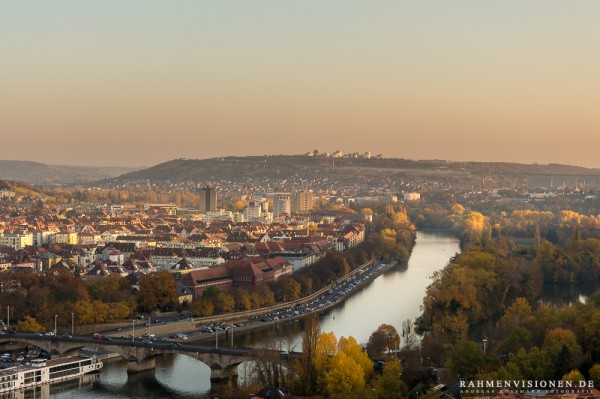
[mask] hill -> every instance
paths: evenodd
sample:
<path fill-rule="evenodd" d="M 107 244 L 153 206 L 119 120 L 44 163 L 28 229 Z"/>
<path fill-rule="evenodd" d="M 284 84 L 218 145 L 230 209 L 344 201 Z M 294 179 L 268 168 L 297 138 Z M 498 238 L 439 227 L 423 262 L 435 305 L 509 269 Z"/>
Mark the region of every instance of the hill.
<path fill-rule="evenodd" d="M 93 167 L 79 166 L 57 165 L 47 165 L 42 163 L 26 161 L 0 160 L 0 179 L 19 181 L 34 184 L 58 185 L 90 182 L 108 178 L 113 178 L 122 174 L 136 170 L 136 168 L 126 167 Z"/>
<path fill-rule="evenodd" d="M 553 164 L 527 164 L 492 162 L 455 162 L 440 160 L 417 160 L 386 158 L 341 158 L 277 155 L 271 156 L 226 157 L 209 159 L 178 159 L 162 163 L 149 168 L 128 173 L 106 182 L 110 184 L 123 184 L 142 181 L 200 181 L 236 178 L 280 178 L 295 177 L 310 178 L 321 177 L 325 174 L 332 177 L 338 176 L 359 175 L 369 176 L 383 174 L 465 176 L 466 175 L 505 175 L 600 176 L 600 169 L 592 169 L 576 166 Z"/>

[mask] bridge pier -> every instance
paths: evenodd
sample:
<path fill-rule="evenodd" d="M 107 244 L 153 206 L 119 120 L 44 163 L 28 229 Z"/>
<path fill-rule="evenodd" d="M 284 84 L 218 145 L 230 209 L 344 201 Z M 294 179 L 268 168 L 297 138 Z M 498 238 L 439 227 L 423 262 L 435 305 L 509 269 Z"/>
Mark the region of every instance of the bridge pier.
<path fill-rule="evenodd" d="M 156 366 L 156 357 L 149 357 L 139 360 L 129 360 L 127 370 L 128 374 L 131 373 L 136 373 L 151 370 L 155 370 Z"/>
<path fill-rule="evenodd" d="M 218 365 L 214 364 L 211 367 L 211 372 L 210 379 L 211 383 L 219 383 L 227 381 L 231 379 L 235 381 L 238 377 L 238 370 L 237 365 L 228 367 L 222 368 Z"/>

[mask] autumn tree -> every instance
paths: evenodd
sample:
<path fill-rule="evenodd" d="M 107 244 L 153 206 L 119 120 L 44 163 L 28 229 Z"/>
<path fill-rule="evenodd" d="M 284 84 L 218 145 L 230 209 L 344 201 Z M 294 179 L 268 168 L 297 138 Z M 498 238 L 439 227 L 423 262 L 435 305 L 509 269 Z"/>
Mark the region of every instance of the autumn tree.
<path fill-rule="evenodd" d="M 140 290 L 138 294 L 138 304 L 141 308 L 146 310 L 161 309 L 166 307 L 176 301 L 177 297 L 177 291 L 174 276 L 167 271 L 161 271 L 146 275 L 140 279 Z"/>
<path fill-rule="evenodd" d="M 44 327 L 40 324 L 38 322 L 34 317 L 28 316 L 24 316 L 23 320 L 19 321 L 16 326 L 17 331 L 30 332 L 38 332 L 43 331 Z"/>
<path fill-rule="evenodd" d="M 574 383 L 577 383 L 581 381 L 586 381 L 584 377 L 579 370 L 571 370 L 562 376 L 561 380 L 566 382 L 567 381 Z M 576 386 L 575 384 L 573 385 Z"/>
<path fill-rule="evenodd" d="M 384 352 L 392 349 L 396 349 L 400 347 L 400 337 L 395 327 L 387 324 L 382 324 L 370 335 L 367 345 L 367 351 L 372 358 L 380 358 Z"/>
<path fill-rule="evenodd" d="M 372 363 L 365 352 L 364 353 L 353 337 L 346 338 L 342 337 L 338 343 L 334 333 L 321 333 L 316 348 L 313 364 L 318 376 L 317 381 L 318 390 L 323 393 L 330 395 L 342 394 L 346 397 L 354 396 L 354 393 L 361 392 L 365 389 L 366 380 L 372 371 Z"/>

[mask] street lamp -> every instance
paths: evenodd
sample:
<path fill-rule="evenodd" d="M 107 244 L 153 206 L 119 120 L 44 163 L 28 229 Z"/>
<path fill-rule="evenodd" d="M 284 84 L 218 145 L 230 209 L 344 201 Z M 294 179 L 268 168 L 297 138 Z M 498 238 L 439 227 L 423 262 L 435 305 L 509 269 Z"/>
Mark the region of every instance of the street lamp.
<path fill-rule="evenodd" d="M 132 342 L 135 342 L 135 320 L 136 322 L 135 316 L 132 320 Z"/>
<path fill-rule="evenodd" d="M 483 338 L 482 343 L 483 341 L 483 350 L 485 356 L 486 353 L 486 348 L 487 342 L 487 338 Z"/>
<path fill-rule="evenodd" d="M 54 334 L 56 337 L 57 333 L 57 319 L 58 315 L 55 315 L 54 331 Z"/>
<path fill-rule="evenodd" d="M 71 312 L 72 320 L 72 330 L 71 335 L 74 335 L 74 312 Z"/>

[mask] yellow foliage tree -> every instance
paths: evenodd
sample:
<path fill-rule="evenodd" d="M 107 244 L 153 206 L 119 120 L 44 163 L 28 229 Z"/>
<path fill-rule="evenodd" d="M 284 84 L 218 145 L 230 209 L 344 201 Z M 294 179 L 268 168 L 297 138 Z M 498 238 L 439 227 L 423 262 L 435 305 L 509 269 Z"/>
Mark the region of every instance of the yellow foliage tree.
<path fill-rule="evenodd" d="M 338 347 L 339 351 L 345 353 L 348 357 L 356 362 L 363 371 L 363 376 L 365 381 L 367 381 L 371 375 L 373 371 L 373 364 L 367 353 L 362 350 L 361 346 L 357 342 L 354 337 L 350 336 L 348 339 L 341 337 L 338 343 Z"/>
<path fill-rule="evenodd" d="M 571 370 L 571 371 L 562 376 L 562 381 L 569 381 L 574 382 L 585 381 L 584 377 L 579 370 Z"/>
<path fill-rule="evenodd" d="M 317 374 L 323 374 L 326 370 L 329 365 L 330 358 L 336 354 L 338 350 L 337 347 L 337 339 L 333 332 L 328 333 L 322 332 L 318 340 L 316 354 L 313 360 L 316 371 L 317 369 Z"/>
<path fill-rule="evenodd" d="M 18 331 L 29 332 L 40 332 L 44 329 L 42 325 L 40 325 L 34 317 L 28 316 L 24 316 L 23 320 L 19 321 L 17 324 L 16 328 Z"/>
<path fill-rule="evenodd" d="M 340 351 L 330 359 L 330 370 L 325 376 L 325 389 L 328 394 L 343 393 L 347 393 L 363 389 L 365 385 L 364 373 L 361 367 L 350 357 L 343 352 Z"/>

